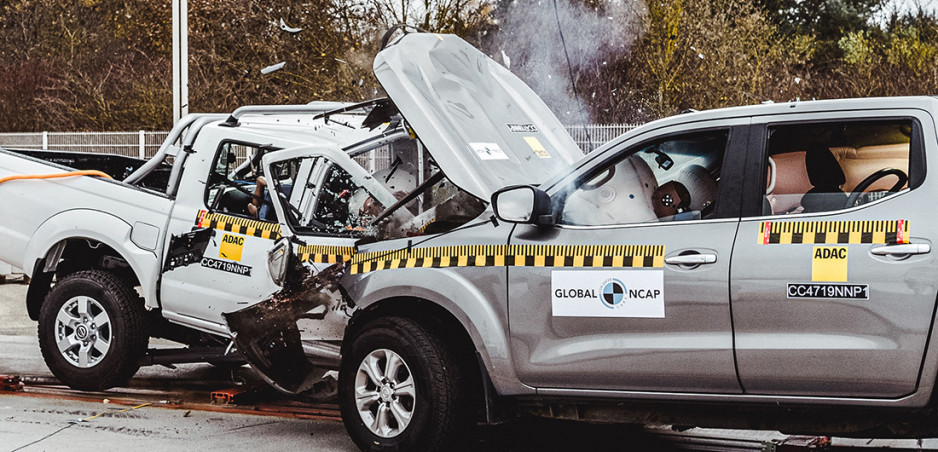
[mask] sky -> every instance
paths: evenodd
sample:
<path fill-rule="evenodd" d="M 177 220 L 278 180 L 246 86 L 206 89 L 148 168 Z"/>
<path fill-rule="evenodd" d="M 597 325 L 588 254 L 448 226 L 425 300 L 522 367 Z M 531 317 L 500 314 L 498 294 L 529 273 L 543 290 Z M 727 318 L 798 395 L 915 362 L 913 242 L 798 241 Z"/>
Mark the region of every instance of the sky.
<path fill-rule="evenodd" d="M 883 24 L 893 10 L 897 9 L 901 12 L 906 12 L 916 10 L 920 4 L 922 6 L 929 12 L 934 13 L 938 10 L 938 0 L 890 0 L 884 9 L 874 20 L 875 20 Z"/>

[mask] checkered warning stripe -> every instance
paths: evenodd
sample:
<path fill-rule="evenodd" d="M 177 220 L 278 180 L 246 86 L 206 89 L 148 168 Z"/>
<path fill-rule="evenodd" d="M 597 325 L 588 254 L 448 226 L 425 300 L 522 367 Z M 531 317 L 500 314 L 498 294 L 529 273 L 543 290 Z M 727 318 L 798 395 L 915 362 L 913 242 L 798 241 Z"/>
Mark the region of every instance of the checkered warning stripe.
<path fill-rule="evenodd" d="M 879 221 L 826 221 L 762 222 L 760 226 L 758 243 L 763 244 L 900 244 L 909 243 L 909 222 L 905 220 L 883 220 Z"/>
<path fill-rule="evenodd" d="M 344 262 L 350 260 L 354 253 L 354 248 L 345 246 L 330 246 L 308 245 L 298 246 L 297 254 L 302 262 L 327 263 L 335 263 Z"/>
<path fill-rule="evenodd" d="M 350 263 L 350 274 L 365 273 L 378 270 L 421 267 L 429 268 L 509 266 L 561 267 L 664 267 L 664 245 L 620 246 L 506 245 L 431 247 L 361 253 L 355 254 Z"/>
<path fill-rule="evenodd" d="M 196 222 L 197 227 L 205 227 L 272 240 L 278 240 L 281 236 L 281 231 L 279 223 L 273 223 L 236 217 L 228 215 L 216 213 L 209 213 L 203 210 L 199 212 Z"/>

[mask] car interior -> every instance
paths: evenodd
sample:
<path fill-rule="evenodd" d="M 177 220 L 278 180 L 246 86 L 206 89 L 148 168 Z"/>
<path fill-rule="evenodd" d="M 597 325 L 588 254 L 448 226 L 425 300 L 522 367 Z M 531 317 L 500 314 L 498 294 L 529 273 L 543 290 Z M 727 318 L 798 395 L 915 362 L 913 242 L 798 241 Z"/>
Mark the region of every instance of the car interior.
<path fill-rule="evenodd" d="M 770 127 L 766 168 L 766 190 L 763 205 L 763 215 L 778 215 L 839 210 L 879 199 L 907 187 L 911 133 L 912 129 L 909 121 L 875 122 L 805 124 Z"/>
<path fill-rule="evenodd" d="M 561 220 L 562 224 L 590 226 L 670 221 L 681 221 L 711 218 L 715 213 L 718 183 L 728 136 L 726 131 L 719 130 L 684 135 L 643 145 L 614 164 L 593 175 L 589 175 L 572 190 L 565 200 Z"/>

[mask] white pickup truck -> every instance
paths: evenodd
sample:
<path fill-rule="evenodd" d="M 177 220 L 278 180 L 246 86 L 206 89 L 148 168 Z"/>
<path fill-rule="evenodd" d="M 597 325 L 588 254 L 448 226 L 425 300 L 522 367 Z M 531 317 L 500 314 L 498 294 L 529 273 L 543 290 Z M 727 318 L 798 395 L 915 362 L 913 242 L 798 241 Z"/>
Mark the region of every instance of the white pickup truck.
<path fill-rule="evenodd" d="M 268 268 L 268 253 L 290 236 L 292 250 L 313 272 L 350 257 L 356 240 L 373 235 L 365 223 L 419 185 L 434 183 L 433 190 L 382 220 L 386 235 L 413 233 L 433 222 L 432 228 L 446 227 L 445 215 L 463 222 L 481 212 L 483 204 L 442 178 L 426 179 L 434 162 L 389 100 L 381 99 L 357 105 L 328 102 L 291 106 L 247 106 L 228 114 L 188 115 L 172 131 L 155 156 L 148 161 L 119 156 L 30 150 L 0 149 L 0 195 L 6 204 L 0 223 L 0 260 L 25 269 L 32 278 L 26 301 L 31 319 L 38 320 L 41 351 L 52 372 L 70 387 L 98 390 L 123 384 L 143 365 L 191 362 L 243 362 L 243 355 L 232 352 L 230 332 L 222 315 L 252 305 L 279 290 L 283 275 L 274 278 Z M 350 310 L 336 293 L 327 306 L 321 306 L 299 321 L 306 354 L 329 369 L 338 367 L 339 347 Z M 302 210 L 304 231 L 282 231 L 265 181 L 277 184 L 281 197 L 290 190 L 279 182 L 300 179 L 309 181 L 305 190 L 293 190 L 289 205 Z M 177 349 L 148 349 L 148 337 L 164 337 L 185 345 Z M 56 177 L 93 168 L 111 177 Z M 265 178 L 259 178 L 272 161 L 285 162 Z M 467 205 L 438 216 L 436 206 Z"/>

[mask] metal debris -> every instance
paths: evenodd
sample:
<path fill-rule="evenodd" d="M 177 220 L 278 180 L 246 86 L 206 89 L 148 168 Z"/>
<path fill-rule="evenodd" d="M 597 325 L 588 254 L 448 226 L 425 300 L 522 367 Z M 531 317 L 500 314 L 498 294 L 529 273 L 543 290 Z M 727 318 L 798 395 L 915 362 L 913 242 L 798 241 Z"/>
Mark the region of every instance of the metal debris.
<path fill-rule="evenodd" d="M 294 34 L 301 32 L 304 29 L 295 27 L 291 27 L 287 25 L 283 18 L 280 18 L 280 28 L 284 31 Z"/>

